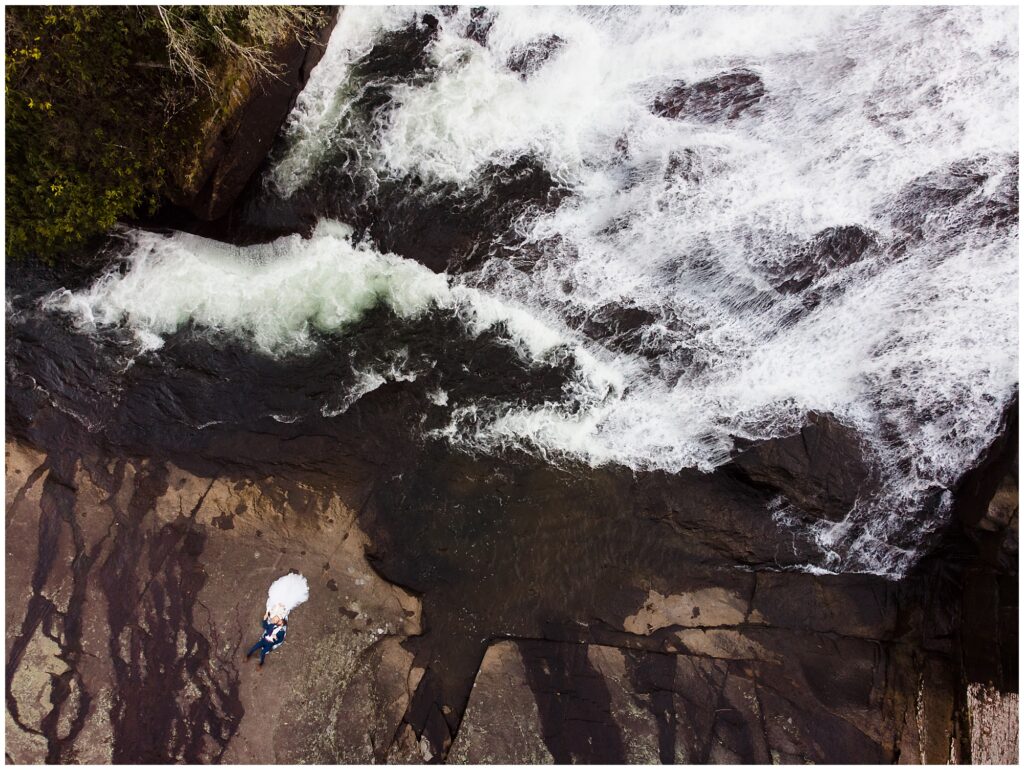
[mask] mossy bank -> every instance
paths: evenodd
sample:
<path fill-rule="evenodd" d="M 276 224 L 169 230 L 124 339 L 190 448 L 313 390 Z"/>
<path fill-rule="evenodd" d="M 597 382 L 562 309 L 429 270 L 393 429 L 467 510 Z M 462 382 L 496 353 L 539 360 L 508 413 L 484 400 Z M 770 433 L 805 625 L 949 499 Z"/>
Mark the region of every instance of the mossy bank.
<path fill-rule="evenodd" d="M 222 215 L 255 171 L 324 46 L 335 13 L 331 8 L 306 6 L 128 7 L 35 6 L 6 8 L 6 257 L 34 256 L 50 261 L 68 256 L 110 230 L 121 219 L 153 214 L 167 201 L 183 207 L 204 220 Z"/>

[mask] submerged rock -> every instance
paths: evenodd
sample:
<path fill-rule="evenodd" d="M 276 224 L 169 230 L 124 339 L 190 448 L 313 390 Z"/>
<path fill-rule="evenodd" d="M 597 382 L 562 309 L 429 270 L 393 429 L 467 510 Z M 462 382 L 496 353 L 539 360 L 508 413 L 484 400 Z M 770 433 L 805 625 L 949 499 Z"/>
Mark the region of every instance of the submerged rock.
<path fill-rule="evenodd" d="M 713 122 L 733 120 L 752 109 L 762 101 L 766 93 L 761 77 L 751 70 L 740 68 L 690 84 L 683 81 L 678 81 L 658 96 L 651 107 L 655 115 L 672 119 L 694 120 L 701 122 Z"/>
<path fill-rule="evenodd" d="M 473 7 L 470 11 L 470 21 L 467 26 L 465 31 L 466 37 L 473 40 L 482 46 L 486 46 L 490 31 L 494 21 L 493 13 L 483 7 Z"/>
<path fill-rule="evenodd" d="M 634 306 L 626 306 L 616 303 L 607 303 L 590 312 L 583 320 L 579 330 L 592 339 L 599 340 L 608 347 L 634 353 L 640 347 L 644 331 L 649 326 L 658 320 L 656 315 L 645 308 Z"/>
<path fill-rule="evenodd" d="M 732 466 L 744 477 L 753 483 L 771 488 L 781 493 L 792 503 L 807 513 L 834 521 L 842 521 L 859 498 L 866 498 L 877 492 L 877 478 L 864 452 L 863 446 L 856 432 L 827 414 L 811 413 L 807 423 L 798 434 L 745 445 L 738 442 L 741 450 L 732 458 Z"/>
<path fill-rule="evenodd" d="M 975 228 L 1003 228 L 1015 225 L 1018 220 L 1018 163 L 1016 157 L 998 156 L 993 158 L 979 156 L 959 160 L 931 171 L 915 179 L 900 191 L 886 206 L 893 225 L 914 238 L 922 238 L 929 234 L 955 234 Z"/>
<path fill-rule="evenodd" d="M 352 108 L 367 114 L 371 114 L 388 106 L 391 98 L 391 92 L 395 85 L 429 78 L 432 74 L 428 47 L 436 40 L 439 22 L 432 14 L 424 14 L 415 22 L 402 29 L 383 35 L 364 56 L 353 64 L 353 77 L 364 84 Z"/>
<path fill-rule="evenodd" d="M 990 226 L 1003 228 L 1012 226 L 1017 224 L 1019 220 L 1019 174 L 1017 158 L 1013 158 L 1012 166 L 1003 176 L 995 190 L 985 201 L 980 212 L 980 224 L 986 227 Z"/>
<path fill-rule="evenodd" d="M 801 291 L 825 275 L 859 261 L 879 243 L 876 234 L 858 225 L 848 225 L 827 228 L 816 234 L 796 252 L 794 260 L 785 268 L 786 278 L 775 287 L 781 292 L 794 293 Z"/>
<path fill-rule="evenodd" d="M 439 272 L 443 270 L 456 271 L 471 268 L 487 255 L 502 248 L 504 239 L 515 237 L 512 226 L 515 219 L 530 210 L 542 211 L 553 210 L 569 193 L 535 157 L 523 156 L 508 165 L 493 164 L 482 170 L 473 189 L 460 190 L 453 185 L 440 188 L 410 186 L 409 179 L 383 184 L 373 207 L 379 214 L 367 212 L 369 233 L 380 248 L 417 261 Z"/>

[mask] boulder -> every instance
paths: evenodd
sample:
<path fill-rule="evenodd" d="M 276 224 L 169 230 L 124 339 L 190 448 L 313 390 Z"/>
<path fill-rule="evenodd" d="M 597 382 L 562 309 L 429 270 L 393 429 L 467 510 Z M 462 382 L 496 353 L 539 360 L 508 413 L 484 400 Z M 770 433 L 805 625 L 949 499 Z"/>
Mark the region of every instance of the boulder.
<path fill-rule="evenodd" d="M 657 316 L 645 308 L 610 302 L 602 305 L 589 312 L 582 321 L 580 330 L 589 337 L 599 341 L 611 348 L 628 352 L 635 352 L 641 343 L 644 329 L 658 321 Z"/>
<path fill-rule="evenodd" d="M 362 85 L 351 109 L 362 112 L 366 116 L 390 107 L 391 91 L 396 84 L 415 82 L 431 77 L 432 71 L 429 48 L 437 37 L 439 22 L 432 14 L 425 13 L 413 23 L 403 28 L 382 35 L 365 55 L 353 64 L 351 78 Z"/>
<path fill-rule="evenodd" d="M 868 459 L 856 431 L 827 414 L 813 413 L 808 416 L 808 422 L 797 434 L 744 445 L 738 441 L 739 450 L 733 457 L 732 466 L 746 480 L 779 492 L 800 509 L 815 516 L 835 521 L 843 520 L 857 500 L 868 497 L 877 491 L 878 480 Z"/>
<path fill-rule="evenodd" d="M 1011 166 L 1003 175 L 994 192 L 986 199 L 981 211 L 980 224 L 984 227 L 999 227 L 1006 228 L 1017 224 L 1019 220 L 1019 172 L 1017 158 L 1013 158 Z"/>
<path fill-rule="evenodd" d="M 481 170 L 477 184 L 470 190 L 461 190 L 453 185 L 440 187 L 425 185 L 417 178 L 383 181 L 372 202 L 351 201 L 357 208 L 345 219 L 365 228 L 379 248 L 417 261 L 438 272 L 466 270 L 477 266 L 481 260 L 496 253 L 517 253 L 513 221 L 527 210 L 554 210 L 569 193 L 536 158 L 523 156 L 506 165 L 492 164 Z"/>
<path fill-rule="evenodd" d="M 975 159 L 959 161 L 930 172 L 915 179 L 898 194 L 893 204 L 892 221 L 896 227 L 919 236 L 926 221 L 931 215 L 953 207 L 980 190 L 988 178 L 979 161 Z"/>
<path fill-rule="evenodd" d="M 692 148 L 685 148 L 680 151 L 670 151 L 663 176 L 664 181 L 670 185 L 682 181 L 690 185 L 697 184 L 703 181 L 709 173 L 714 173 L 719 169 L 713 152 L 701 153 Z"/>
<path fill-rule="evenodd" d="M 708 123 L 734 120 L 753 109 L 764 99 L 766 92 L 761 77 L 750 69 L 739 68 L 690 84 L 679 80 L 657 96 L 652 106 L 655 115 L 672 119 L 689 120 Z"/>
<path fill-rule="evenodd" d="M 510 54 L 507 60 L 507 67 L 525 80 L 540 69 L 555 54 L 564 47 L 566 41 L 558 35 L 550 35 L 532 41 L 524 46 L 516 47 Z"/>
<path fill-rule="evenodd" d="M 781 281 L 776 287 L 780 292 L 793 293 L 801 291 L 828 273 L 846 267 L 859 261 L 879 242 L 876 234 L 858 224 L 825 228 L 794 252 L 793 258 L 785 268 Z"/>
<path fill-rule="evenodd" d="M 493 13 L 482 7 L 473 7 L 470 11 L 470 20 L 467 25 L 465 33 L 466 37 L 473 40 L 482 46 L 486 46 L 490 31 L 494 21 Z"/>
<path fill-rule="evenodd" d="M 910 182 L 885 205 L 892 224 L 912 238 L 921 238 L 928 234 L 936 235 L 955 234 L 974 228 L 1008 228 L 1018 223 L 1018 160 L 1016 156 L 976 156 L 959 160 L 928 172 Z"/>

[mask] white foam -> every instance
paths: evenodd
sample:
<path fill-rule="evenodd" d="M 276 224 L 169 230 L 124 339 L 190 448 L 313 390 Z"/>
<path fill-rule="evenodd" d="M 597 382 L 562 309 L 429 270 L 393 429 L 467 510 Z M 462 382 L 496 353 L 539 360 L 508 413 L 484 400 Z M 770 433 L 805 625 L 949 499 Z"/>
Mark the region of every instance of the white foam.
<path fill-rule="evenodd" d="M 575 354 L 587 370 L 584 380 L 605 393 L 616 385 L 616 374 L 580 348 L 568 328 L 552 328 L 514 303 L 500 300 L 476 288 L 456 284 L 416 262 L 351 242 L 351 227 L 323 219 L 307 240 L 295 234 L 267 244 L 239 248 L 185 233 L 162 235 L 145 231 L 132 231 L 133 249 L 126 255 L 127 269 L 112 268 L 88 288 L 77 292 L 62 289 L 44 298 L 43 307 L 70 313 L 84 330 L 124 323 L 134 334 L 142 350 L 160 349 L 166 336 L 191 323 L 206 330 L 237 335 L 265 353 L 276 356 L 307 353 L 314 349 L 315 332 L 342 334 L 375 306 L 388 306 L 399 318 L 414 319 L 433 309 L 449 311 L 461 320 L 472 337 L 500 326 L 502 338 L 527 360 L 542 363 L 561 348 Z M 387 381 L 413 381 L 418 373 L 410 368 L 408 349 L 385 351 L 386 365 L 379 371 L 358 372 L 360 396 Z M 334 415 L 337 407 L 324 407 Z"/>
<path fill-rule="evenodd" d="M 914 179 L 957 160 L 985 157 L 986 195 L 1018 162 L 1017 10 L 997 7 L 803 8 L 498 8 L 486 48 L 462 37 L 469 9 L 445 18 L 429 52 L 438 75 L 425 85 L 396 87 L 389 121 L 380 134 L 348 122 L 351 65 L 379 33 L 409 22 L 411 10 L 349 9 L 289 122 L 290 148 L 273 172 L 284 194 L 300 188 L 339 140 L 356 147 L 370 171 L 474 188 L 482 168 L 531 154 L 574 193 L 557 210 L 516 222 L 540 259 L 528 275 L 497 259 L 466 277 L 435 276 L 416 264 L 353 246 L 340 226 L 324 222 L 309 242 L 288 238 L 270 247 L 233 250 L 194 238 L 141 235 L 127 275 L 110 274 L 88 291 L 51 300 L 88 324 L 126 321 L 149 348 L 186 321 L 245 334 L 270 353 L 308 346 L 311 327 L 337 332 L 379 301 L 408 318 L 435 306 L 451 309 L 474 334 L 503 322 L 524 359 L 542 360 L 568 345 L 580 367 L 562 402 L 526 408 L 510 403 L 452 404 L 452 422 L 440 433 L 473 452 L 517 446 L 552 459 L 567 458 L 647 469 L 713 468 L 729 458 L 734 436 L 761 439 L 797 430 L 810 410 L 830 411 L 859 430 L 886 480 L 885 495 L 857 506 L 845 522 L 815 527 L 829 569 L 864 569 L 897 574 L 913 562 L 913 530 L 935 526 L 905 515 L 964 469 L 992 437 L 999 414 L 1017 383 L 1017 229 L 958 229 L 959 209 L 928 222 L 926 238 L 898 250 L 879 250 L 817 282 L 827 301 L 794 321 L 804 297 L 776 292 L 771 275 L 785 266 L 793 248 L 826 227 L 859 223 L 888 243 L 899 235 L 890 219 L 892 197 Z M 761 75 L 768 97 L 759 109 L 726 124 L 657 118 L 648 107 L 654 96 L 674 79 L 697 80 L 742 65 Z M 624 354 L 578 338 L 569 327 L 606 305 L 643 308 L 655 318 L 640 331 L 646 349 Z M 504 65 L 513 49 L 554 32 L 566 43 L 525 81 Z M 672 170 L 687 150 L 695 176 Z"/>
<path fill-rule="evenodd" d="M 1017 382 L 1017 229 L 960 234 L 944 214 L 925 241 L 911 246 L 902 258 L 877 253 L 820 281 L 840 295 L 793 324 L 801 297 L 776 293 L 768 279 L 792 247 L 826 227 L 856 223 L 893 237 L 887 202 L 913 179 L 957 160 L 984 156 L 989 190 L 1015 167 L 1018 136 L 1017 11 L 1009 8 L 776 8 L 592 9 L 500 9 L 487 48 L 471 47 L 468 59 L 424 87 L 397 89 L 398 107 L 382 140 L 381 172 L 408 173 L 471 187 L 482 167 L 531 153 L 575 192 L 556 212 L 531 220 L 526 230 L 545 258 L 527 275 L 495 262 L 469 278 L 541 316 L 579 317 L 609 303 L 646 308 L 656 316 L 643 338 L 670 349 L 652 366 L 617 356 L 621 398 L 590 398 L 529 408 L 460 406 L 446 433 L 453 441 L 482 452 L 512 445 L 542 454 L 660 469 L 712 468 L 728 458 L 734 434 L 760 439 L 796 430 L 809 410 L 830 411 L 862 432 L 887 481 L 886 496 L 854 511 L 844 524 L 819 526 L 821 548 L 842 551 L 841 567 L 898 573 L 912 562 L 913 528 L 929 528 L 900 511 L 917 508 L 937 486 L 950 485 L 983 448 Z M 691 81 L 737 66 L 758 71 L 769 95 L 761 109 L 727 125 L 657 119 L 647 107 L 657 91 L 676 78 Z M 554 31 L 567 42 L 533 77 L 523 81 L 503 65 L 512 48 Z M 690 150 L 700 179 L 670 174 L 672 153 Z"/>
<path fill-rule="evenodd" d="M 360 319 L 367 310 L 383 302 L 402 318 L 412 318 L 425 312 L 433 301 L 450 295 L 447 280 L 413 262 L 352 245 L 348 226 L 323 221 L 309 241 L 293 235 L 270 244 L 239 248 L 187 234 L 161 235 L 140 231 L 133 234 L 136 246 L 128 257 L 129 269 L 122 274 L 113 269 L 82 293 L 59 292 L 47 299 L 45 305 L 73 313 L 83 325 L 127 323 L 145 349 L 161 346 L 163 337 L 191 321 L 207 329 L 246 334 L 258 348 L 270 353 L 297 352 L 311 346 L 311 331 L 337 331 Z"/>
<path fill-rule="evenodd" d="M 333 144 L 332 139 L 337 137 L 337 125 L 343 121 L 356 93 L 347 87 L 352 64 L 368 53 L 381 34 L 404 27 L 414 19 L 417 9 L 401 6 L 348 6 L 339 10 L 339 17 L 321 61 L 314 68 L 287 121 L 284 130 L 288 148 L 272 169 L 271 180 L 278 191 L 288 197 L 306 183 Z"/>

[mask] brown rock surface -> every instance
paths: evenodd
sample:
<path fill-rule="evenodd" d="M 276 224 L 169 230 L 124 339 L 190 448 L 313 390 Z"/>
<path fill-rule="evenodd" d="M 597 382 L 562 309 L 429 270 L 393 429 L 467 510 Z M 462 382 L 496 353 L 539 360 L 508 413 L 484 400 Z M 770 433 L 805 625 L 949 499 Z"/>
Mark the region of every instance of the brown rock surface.
<path fill-rule="evenodd" d="M 764 514 L 768 494 L 726 473 L 633 476 L 610 469 L 561 469 L 523 457 L 511 462 L 408 445 L 379 426 L 401 425 L 409 391 L 398 385 L 369 394 L 347 415 L 297 427 L 267 419 L 247 430 L 209 431 L 192 448 L 157 407 L 168 406 L 166 371 L 135 367 L 139 384 L 123 422 L 105 428 L 126 445 L 109 444 L 43 403 L 7 428 L 8 756 L 12 761 L 140 762 L 709 761 L 809 761 L 934 762 L 973 755 L 963 702 L 968 682 L 993 680 L 1003 693 L 1015 686 L 1011 638 L 1003 633 L 1016 606 L 1002 572 L 979 563 L 971 541 L 954 540 L 954 558 L 941 554 L 899 583 L 868 575 L 812 575 L 791 569 L 803 559 Z M 311 579 L 311 600 L 292 614 L 289 642 L 260 669 L 240 656 L 255 637 L 268 583 L 293 568 Z M 44 454 L 11 435 L 22 429 L 52 450 Z M 181 443 L 174 453 L 160 453 L 162 433 Z M 195 392 L 206 398 L 216 381 L 204 377 Z M 1006 552 L 994 544 L 987 552 L 998 566 Z M 998 534 L 975 527 L 982 540 Z"/>
<path fill-rule="evenodd" d="M 970 725 L 971 761 L 975 764 L 1017 765 L 1019 759 L 1019 698 L 1017 693 L 1001 693 L 997 689 L 972 683 L 967 690 L 967 707 Z"/>
<path fill-rule="evenodd" d="M 7 607 L 8 759 L 15 762 L 208 761 L 372 761 L 382 759 L 418 679 L 401 641 L 420 632 L 420 607 L 417 599 L 378 577 L 364 558 L 365 538 L 355 524 L 355 513 L 340 500 L 279 479 L 247 480 L 199 477 L 168 464 L 123 461 L 67 468 L 18 442 L 7 442 Z M 258 634 L 266 590 L 273 578 L 295 569 L 310 578 L 310 600 L 292 613 L 288 643 L 270 655 L 262 671 L 242 655 Z"/>
<path fill-rule="evenodd" d="M 718 660 L 701 654 L 666 654 L 595 645 L 533 640 L 507 640 L 494 643 L 485 655 L 450 760 L 469 763 L 526 762 L 586 763 L 593 762 L 644 763 L 841 762 L 855 756 L 881 762 L 894 760 L 893 746 L 899 737 L 887 714 L 892 695 L 884 674 L 886 655 L 879 656 L 874 646 L 815 639 L 793 659 Z M 834 661 L 839 654 L 857 664 L 853 678 L 837 684 L 862 692 L 860 701 L 837 705 L 827 694 L 826 658 Z"/>
<path fill-rule="evenodd" d="M 8 758 L 17 762 L 217 761 L 234 762 L 691 762 L 933 762 L 996 750 L 958 734 L 960 680 L 951 659 L 958 648 L 913 587 L 866 575 L 815 576 L 797 572 L 728 569 L 679 561 L 674 549 L 661 555 L 657 572 L 617 568 L 588 595 L 584 581 L 567 594 L 580 608 L 541 609 L 535 618 L 515 603 L 543 596 L 534 590 L 516 598 L 484 592 L 480 595 L 534 638 L 510 635 L 489 644 L 464 628 L 465 610 L 447 618 L 444 602 L 468 601 L 458 594 L 431 594 L 426 620 L 419 599 L 378 575 L 381 562 L 395 573 L 398 555 L 384 539 L 371 543 L 366 525 L 382 537 L 381 523 L 356 512 L 372 496 L 356 478 L 337 477 L 335 492 L 287 477 L 204 474 L 165 461 L 45 455 L 14 439 L 7 442 Z M 256 636 L 267 585 L 293 568 L 310 578 L 311 600 L 291 614 L 289 643 L 270 655 L 263 670 L 241 656 Z M 554 543 L 544 563 L 516 558 L 519 583 L 532 578 L 524 571 L 548 565 L 535 581 L 582 581 L 557 554 L 567 546 Z M 448 459 L 453 499 L 474 493 L 473 461 Z M 599 519 L 576 518 L 559 492 L 544 516 L 567 515 L 563 534 L 576 538 L 581 525 L 603 527 Z M 429 521 L 409 518 L 404 529 L 420 544 Z M 639 507 L 653 516 L 659 497 L 641 488 Z M 552 479 L 536 476 L 530 488 L 555 493 Z M 398 579 L 422 579 L 423 569 L 411 565 Z M 492 610 L 465 603 L 481 623 Z M 475 528 L 468 544 L 490 542 Z M 659 554 L 646 544 L 644 564 Z M 514 526 L 511 506 L 500 525 Z M 504 562 L 487 558 L 492 573 Z M 557 613 L 578 613 L 571 623 Z"/>
<path fill-rule="evenodd" d="M 732 461 L 739 473 L 752 482 L 778 491 L 805 512 L 834 521 L 841 521 L 859 499 L 864 499 L 877 492 L 878 481 L 855 430 L 842 424 L 831 415 L 812 413 L 808 418 L 808 423 L 796 434 L 755 443 L 744 448 L 735 455 Z"/>

